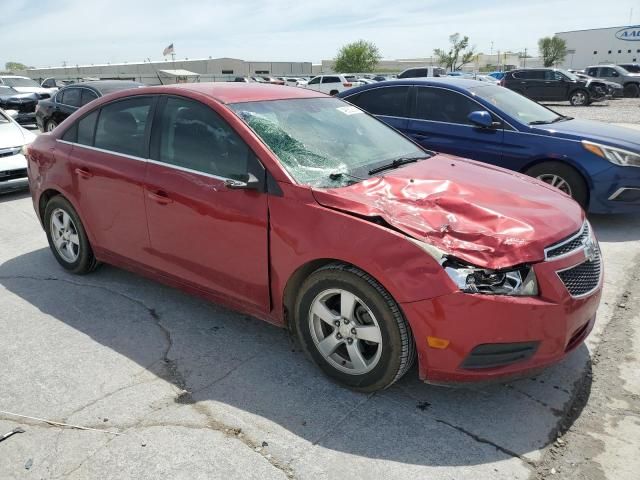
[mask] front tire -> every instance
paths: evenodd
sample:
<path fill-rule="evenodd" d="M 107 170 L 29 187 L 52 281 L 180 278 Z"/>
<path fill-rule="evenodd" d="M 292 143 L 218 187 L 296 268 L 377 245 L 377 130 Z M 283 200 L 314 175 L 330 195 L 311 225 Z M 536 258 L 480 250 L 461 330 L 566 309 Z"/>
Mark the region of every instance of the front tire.
<path fill-rule="evenodd" d="M 524 173 L 557 188 L 573 198 L 583 209 L 587 209 L 588 199 L 588 191 L 586 183 L 581 174 L 572 167 L 563 163 L 552 161 L 547 161 L 535 165 Z"/>
<path fill-rule="evenodd" d="M 386 388 L 402 377 L 411 366 L 415 358 L 415 345 L 411 331 L 397 304 L 386 290 L 371 276 L 352 266 L 335 263 L 321 268 L 310 275 L 301 286 L 295 309 L 295 320 L 298 337 L 305 351 L 320 368 L 331 378 L 355 390 L 369 392 Z"/>
<path fill-rule="evenodd" d="M 50 132 L 54 130 L 57 126 L 59 124 L 53 120 L 48 120 L 45 124 L 45 132 Z"/>
<path fill-rule="evenodd" d="M 44 217 L 44 224 L 49 245 L 58 263 L 67 270 L 76 274 L 85 274 L 94 270 L 98 265 L 84 228 L 77 213 L 71 204 L 61 196 L 54 196 L 46 205 Z"/>
<path fill-rule="evenodd" d="M 577 89 L 570 93 L 569 99 L 571 106 L 586 106 L 590 103 L 590 99 L 589 94 L 586 90 L 581 89 Z"/>

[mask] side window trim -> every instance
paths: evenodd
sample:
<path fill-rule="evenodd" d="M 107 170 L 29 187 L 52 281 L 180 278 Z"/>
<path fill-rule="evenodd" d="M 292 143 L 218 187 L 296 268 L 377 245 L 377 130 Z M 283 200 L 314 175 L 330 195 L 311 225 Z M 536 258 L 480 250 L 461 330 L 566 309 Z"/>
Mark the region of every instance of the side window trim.
<path fill-rule="evenodd" d="M 62 140 L 61 136 L 57 141 L 85 148 L 133 159 L 145 161 L 149 160 L 150 154 L 150 133 L 155 115 L 156 107 L 158 100 L 158 95 L 150 95 L 137 95 L 118 99 L 104 104 L 99 107 L 88 112 L 78 119 L 66 129 L 62 136 L 63 136 L 70 130 L 76 128 L 75 141 Z M 95 139 L 98 126 L 102 112 L 104 107 L 112 105 L 120 102 L 129 100 L 135 98 L 151 98 L 150 109 L 144 135 L 145 143 L 145 156 L 141 157 L 96 147 L 95 146 Z M 81 144 L 77 142 L 77 124 L 89 115 L 97 111 L 98 112 L 92 135 L 91 145 Z"/>
<path fill-rule="evenodd" d="M 162 128 L 162 124 L 161 120 L 163 111 L 169 98 L 173 98 L 195 102 L 199 101 L 187 96 L 178 95 L 173 94 L 163 94 L 157 95 L 152 118 L 152 129 L 149 136 L 148 153 L 147 162 L 165 167 L 179 170 L 223 181 L 228 180 L 238 180 L 231 178 L 213 174 L 181 166 L 163 162 L 155 159 L 160 158 L 160 139 Z M 211 109 L 238 137 L 246 146 L 250 157 L 247 163 L 247 169 L 248 173 L 259 174 L 265 178 L 260 178 L 261 181 L 266 182 L 266 176 L 271 175 L 253 149 L 229 123 L 214 109 L 207 105 L 204 106 Z"/>

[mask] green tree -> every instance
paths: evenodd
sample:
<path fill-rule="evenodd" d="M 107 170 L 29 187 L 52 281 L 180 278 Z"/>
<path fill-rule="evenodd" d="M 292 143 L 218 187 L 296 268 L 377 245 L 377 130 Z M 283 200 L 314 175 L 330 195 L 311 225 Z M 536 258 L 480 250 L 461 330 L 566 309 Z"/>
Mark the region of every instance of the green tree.
<path fill-rule="evenodd" d="M 339 73 L 373 72 L 380 60 L 381 56 L 377 47 L 374 43 L 362 40 L 343 45 L 334 60 L 334 70 Z"/>
<path fill-rule="evenodd" d="M 456 71 L 466 64 L 472 61 L 475 55 L 475 47 L 469 47 L 469 40 L 468 36 L 461 37 L 460 33 L 456 33 L 449 36 L 449 41 L 451 45 L 448 51 L 441 49 L 435 49 L 433 54 L 437 57 L 440 64 L 445 66 L 450 71 Z"/>
<path fill-rule="evenodd" d="M 28 67 L 22 63 L 10 61 L 5 63 L 5 69 L 9 71 L 22 70 L 26 70 Z"/>
<path fill-rule="evenodd" d="M 566 41 L 560 37 L 555 36 L 551 37 L 546 37 L 539 39 L 538 44 L 539 52 L 543 59 L 544 67 L 551 67 L 558 63 L 563 62 L 567 54 Z"/>

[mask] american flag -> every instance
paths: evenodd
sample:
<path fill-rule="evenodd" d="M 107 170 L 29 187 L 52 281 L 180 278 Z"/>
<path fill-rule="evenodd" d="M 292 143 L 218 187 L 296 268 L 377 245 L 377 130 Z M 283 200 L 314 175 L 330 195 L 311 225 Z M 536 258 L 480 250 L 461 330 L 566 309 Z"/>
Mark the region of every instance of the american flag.
<path fill-rule="evenodd" d="M 174 54 L 174 47 L 172 42 L 170 45 L 166 47 L 163 51 L 163 56 L 166 56 L 170 54 Z"/>

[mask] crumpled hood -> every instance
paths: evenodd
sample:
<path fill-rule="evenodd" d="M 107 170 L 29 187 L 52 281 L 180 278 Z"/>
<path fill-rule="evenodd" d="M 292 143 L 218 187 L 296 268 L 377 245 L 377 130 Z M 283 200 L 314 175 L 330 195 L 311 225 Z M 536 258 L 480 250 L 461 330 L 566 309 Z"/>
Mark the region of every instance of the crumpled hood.
<path fill-rule="evenodd" d="M 584 214 L 579 205 L 563 193 L 536 180 L 509 170 L 451 156 L 439 154 L 427 160 L 389 171 L 384 175 L 342 188 L 312 190 L 316 201 L 324 206 L 366 217 L 378 217 L 410 236 L 434 246 L 451 255 L 477 266 L 495 269 L 544 260 L 544 248 L 577 232 L 584 220 Z"/>

